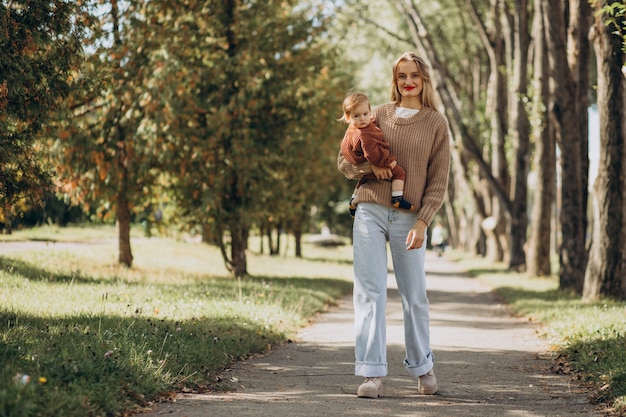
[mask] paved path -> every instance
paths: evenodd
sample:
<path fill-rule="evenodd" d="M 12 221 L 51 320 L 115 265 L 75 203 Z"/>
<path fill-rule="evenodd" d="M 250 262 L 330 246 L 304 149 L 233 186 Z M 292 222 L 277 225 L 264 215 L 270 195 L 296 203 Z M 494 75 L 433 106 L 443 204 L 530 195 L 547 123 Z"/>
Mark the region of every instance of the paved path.
<path fill-rule="evenodd" d="M 464 276 L 453 263 L 429 253 L 427 257 L 427 276 L 431 309 L 431 340 L 436 359 L 435 371 L 438 377 L 440 392 L 433 396 L 417 395 L 416 383 L 404 370 L 402 363 L 404 357 L 401 307 L 393 275 L 389 279 L 388 332 L 389 376 L 384 379 L 385 397 L 375 400 L 357 398 L 355 392 L 362 379 L 353 375 L 353 336 L 351 299 L 347 297 L 335 308 L 319 317 L 314 325 L 302 330 L 297 342 L 275 349 L 269 354 L 236 364 L 222 376 L 230 382 L 234 391 L 227 393 L 201 394 L 180 394 L 174 403 L 157 404 L 141 417 L 268 416 L 282 417 L 333 416 L 441 417 L 472 416 L 488 417 L 601 416 L 587 401 L 584 390 L 569 381 L 568 377 L 550 372 L 551 362 L 544 343 L 537 335 L 537 327 L 524 320 L 511 317 L 504 306 L 495 301 L 488 289 L 475 280 Z"/>

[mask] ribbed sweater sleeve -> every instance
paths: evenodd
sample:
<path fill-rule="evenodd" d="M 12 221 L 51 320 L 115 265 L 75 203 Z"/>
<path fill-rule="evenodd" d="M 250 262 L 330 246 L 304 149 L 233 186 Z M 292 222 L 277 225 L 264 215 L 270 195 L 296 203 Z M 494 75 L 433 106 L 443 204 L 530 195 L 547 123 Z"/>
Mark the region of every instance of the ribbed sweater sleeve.
<path fill-rule="evenodd" d="M 449 130 L 446 118 L 436 111 L 425 108 L 409 118 L 401 118 L 395 115 L 395 103 L 387 103 L 374 109 L 373 113 L 379 127 L 383 132 L 385 138 L 390 145 L 391 154 L 396 156 L 398 164 L 406 170 L 406 176 L 404 198 L 415 206 L 420 219 L 429 225 L 442 204 L 447 187 L 450 158 Z M 390 206 L 391 198 L 391 183 L 387 181 L 370 180 L 358 188 L 354 203 L 369 202 Z"/>

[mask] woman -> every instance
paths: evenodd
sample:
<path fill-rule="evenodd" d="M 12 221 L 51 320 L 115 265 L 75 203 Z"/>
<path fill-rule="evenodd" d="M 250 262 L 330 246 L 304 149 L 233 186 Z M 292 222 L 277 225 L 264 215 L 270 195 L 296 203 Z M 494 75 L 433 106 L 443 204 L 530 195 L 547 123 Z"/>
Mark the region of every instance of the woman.
<path fill-rule="evenodd" d="M 435 108 L 434 90 L 427 65 L 422 58 L 410 51 L 400 56 L 393 65 L 393 73 L 391 101 L 374 109 L 373 115 L 398 162 L 406 171 L 405 198 L 414 204 L 415 210 L 409 211 L 396 209 L 390 205 L 391 185 L 389 181 L 392 172 L 388 169 L 370 168 L 379 180 L 371 180 L 357 188 L 353 204 L 357 206 L 353 228 L 354 254 L 354 300 L 356 337 L 355 350 L 355 374 L 366 378 L 357 391 L 358 397 L 375 398 L 383 395 L 382 378 L 387 375 L 386 340 L 387 248 L 385 242 L 389 241 L 395 275 L 403 306 L 406 355 L 404 362 L 406 370 L 418 380 L 418 393 L 423 394 L 436 394 L 438 387 L 433 369 L 434 357 L 430 344 L 428 299 L 426 292 L 424 261 L 426 231 L 442 204 L 447 185 L 450 151 L 447 120 Z M 369 170 L 362 165 L 356 166 L 347 163 L 340 153 L 337 165 L 347 178 L 357 178 Z"/>

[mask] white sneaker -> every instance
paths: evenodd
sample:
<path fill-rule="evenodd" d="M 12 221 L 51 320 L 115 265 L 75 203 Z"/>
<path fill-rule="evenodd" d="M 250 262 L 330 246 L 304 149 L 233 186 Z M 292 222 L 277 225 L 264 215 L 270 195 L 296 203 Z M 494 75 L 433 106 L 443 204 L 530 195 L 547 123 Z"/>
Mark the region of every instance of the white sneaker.
<path fill-rule="evenodd" d="M 438 389 L 437 379 L 436 378 L 433 369 L 427 373 L 428 374 L 423 375 L 418 378 L 418 390 L 420 394 L 425 395 L 432 395 L 436 393 Z"/>
<path fill-rule="evenodd" d="M 357 391 L 357 396 L 363 398 L 374 398 L 383 397 L 382 377 L 369 377 L 365 379 L 365 382 L 360 385 Z"/>

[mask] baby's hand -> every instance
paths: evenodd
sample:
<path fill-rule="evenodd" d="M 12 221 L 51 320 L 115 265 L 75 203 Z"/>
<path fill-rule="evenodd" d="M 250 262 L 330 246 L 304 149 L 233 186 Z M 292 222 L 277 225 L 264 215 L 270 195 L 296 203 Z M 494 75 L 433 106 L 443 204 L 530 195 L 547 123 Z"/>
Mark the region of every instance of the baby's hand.
<path fill-rule="evenodd" d="M 389 166 L 390 169 L 394 169 L 396 167 L 397 163 L 398 162 L 394 160 L 394 161 L 391 162 Z"/>
<path fill-rule="evenodd" d="M 372 164 L 371 166 L 372 170 L 372 172 L 376 177 L 377 179 L 382 180 L 387 180 L 391 178 L 392 177 L 392 173 L 391 169 L 387 168 L 379 168 Z"/>

